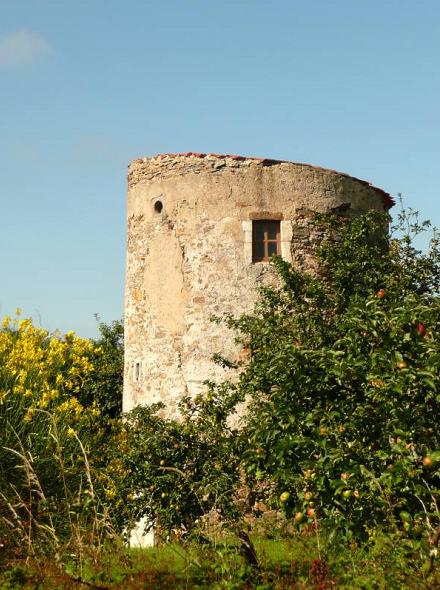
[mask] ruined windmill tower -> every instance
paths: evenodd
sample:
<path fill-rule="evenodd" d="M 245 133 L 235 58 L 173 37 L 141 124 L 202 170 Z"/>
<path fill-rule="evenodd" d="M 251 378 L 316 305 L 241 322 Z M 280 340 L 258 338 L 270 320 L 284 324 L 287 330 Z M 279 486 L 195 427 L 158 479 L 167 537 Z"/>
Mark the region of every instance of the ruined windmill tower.
<path fill-rule="evenodd" d="M 270 271 L 267 262 L 273 253 L 307 268 L 313 265 L 314 237 L 311 222 L 314 212 L 325 213 L 344 211 L 346 215 L 355 216 L 372 209 L 387 210 L 394 203 L 388 194 L 364 181 L 334 171 L 303 164 L 245 157 L 186 153 L 173 155 L 168 154 L 136 160 L 129 165 L 127 214 L 128 230 L 125 317 L 125 365 L 123 410 L 128 411 L 137 405 L 163 401 L 170 416 L 175 413 L 178 400 L 185 395 L 194 395 L 204 390 L 204 380 L 222 378 L 224 371 L 210 360 L 214 353 L 220 352 L 226 356 L 238 353 L 232 335 L 224 325 L 213 324 L 210 317 L 228 312 L 236 315 L 251 308 L 256 298 L 258 285 Z"/>

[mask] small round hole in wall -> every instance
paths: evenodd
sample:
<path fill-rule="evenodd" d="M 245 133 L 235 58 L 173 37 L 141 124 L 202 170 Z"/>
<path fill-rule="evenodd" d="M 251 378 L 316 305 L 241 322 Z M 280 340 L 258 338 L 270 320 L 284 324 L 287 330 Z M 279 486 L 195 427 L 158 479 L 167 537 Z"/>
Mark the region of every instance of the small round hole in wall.
<path fill-rule="evenodd" d="M 162 201 L 159 200 L 154 203 L 154 211 L 158 214 L 162 213 L 163 208 L 163 204 Z"/>

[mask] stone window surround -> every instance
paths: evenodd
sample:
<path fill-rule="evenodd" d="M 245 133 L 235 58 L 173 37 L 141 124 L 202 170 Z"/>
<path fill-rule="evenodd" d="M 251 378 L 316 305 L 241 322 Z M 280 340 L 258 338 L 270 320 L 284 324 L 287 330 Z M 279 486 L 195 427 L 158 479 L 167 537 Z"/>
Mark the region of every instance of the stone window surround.
<path fill-rule="evenodd" d="M 280 221 L 281 257 L 288 262 L 292 262 L 291 246 L 292 240 L 292 222 L 284 220 L 282 214 L 265 212 L 261 212 L 259 213 L 252 213 L 249 220 L 242 221 L 242 226 L 244 238 L 244 252 L 245 262 L 250 265 L 267 264 L 269 262 L 253 262 L 253 242 L 252 237 L 253 221 L 262 220 L 267 220 Z"/>

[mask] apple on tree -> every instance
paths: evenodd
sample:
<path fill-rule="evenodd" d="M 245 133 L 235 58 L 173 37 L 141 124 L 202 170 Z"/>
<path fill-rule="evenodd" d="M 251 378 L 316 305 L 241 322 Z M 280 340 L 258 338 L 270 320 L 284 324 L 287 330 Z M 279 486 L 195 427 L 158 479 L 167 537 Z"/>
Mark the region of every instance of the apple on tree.
<path fill-rule="evenodd" d="M 281 503 L 285 503 L 289 500 L 290 496 L 290 494 L 287 490 L 280 495 L 280 501 Z"/>
<path fill-rule="evenodd" d="M 427 333 L 426 327 L 425 327 L 423 323 L 417 322 L 415 325 L 415 330 L 417 334 L 421 337 L 425 337 Z"/>

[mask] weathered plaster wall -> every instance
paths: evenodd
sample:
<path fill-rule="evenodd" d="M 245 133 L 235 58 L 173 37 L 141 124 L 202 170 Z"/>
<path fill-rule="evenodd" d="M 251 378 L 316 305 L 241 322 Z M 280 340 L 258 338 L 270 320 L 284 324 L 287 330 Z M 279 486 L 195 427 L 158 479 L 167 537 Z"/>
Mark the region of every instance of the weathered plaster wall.
<path fill-rule="evenodd" d="M 227 156 L 185 154 L 181 155 L 164 155 L 134 161 L 129 167 L 127 215 L 128 233 L 125 320 L 125 364 L 124 411 L 140 404 L 164 401 L 170 414 L 175 413 L 177 400 L 185 394 L 193 395 L 203 390 L 204 380 L 222 378 L 223 371 L 210 360 L 213 353 L 218 352 L 232 356 L 239 353 L 228 330 L 222 325 L 212 324 L 211 315 L 229 312 L 236 314 L 251 308 L 256 296 L 256 286 L 272 275 L 267 263 L 252 263 L 252 219 L 281 219 L 282 255 L 307 268 L 313 268 L 313 249 L 317 236 L 311 232 L 310 222 L 314 212 L 326 213 L 342 209 L 350 216 L 372 209 L 385 210 L 393 203 L 388 195 L 365 182 L 333 171 L 300 164 Z"/>

